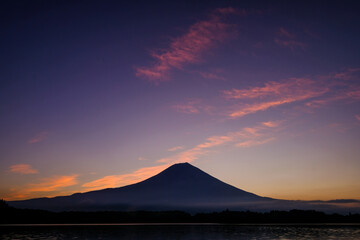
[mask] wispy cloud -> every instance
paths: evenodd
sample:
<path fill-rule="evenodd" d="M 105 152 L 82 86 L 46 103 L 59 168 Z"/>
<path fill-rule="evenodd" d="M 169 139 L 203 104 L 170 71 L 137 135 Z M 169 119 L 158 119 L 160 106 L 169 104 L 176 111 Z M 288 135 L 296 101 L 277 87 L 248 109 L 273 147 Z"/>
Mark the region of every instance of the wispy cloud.
<path fill-rule="evenodd" d="M 120 187 L 138 182 L 146 179 L 162 171 L 174 163 L 185 162 L 192 162 L 199 158 L 200 156 L 208 154 L 210 149 L 229 143 L 234 143 L 235 148 L 237 142 L 253 141 L 252 146 L 263 144 L 275 139 L 269 137 L 269 134 L 265 131 L 272 128 L 262 123 L 257 126 L 245 128 L 237 132 L 230 132 L 225 135 L 215 136 L 209 137 L 203 142 L 189 149 L 180 152 L 172 156 L 158 160 L 157 162 L 164 163 L 161 165 L 141 168 L 130 173 L 118 175 L 109 175 L 87 183 L 83 184 L 84 191 L 98 190 L 99 189 Z M 183 146 L 176 146 L 176 147 L 169 149 L 169 151 L 183 150 Z M 251 147 L 249 143 L 247 147 Z"/>
<path fill-rule="evenodd" d="M 291 33 L 287 30 L 285 28 L 281 27 L 276 34 L 276 37 L 274 38 L 274 42 L 279 45 L 285 47 L 292 48 L 290 49 L 300 48 L 304 49 L 307 45 L 303 42 L 300 41 L 296 39 L 296 35 Z"/>
<path fill-rule="evenodd" d="M 235 119 L 285 105 L 308 107 L 307 111 L 322 107 L 336 101 L 341 101 L 346 104 L 360 100 L 360 88 L 358 82 L 360 79 L 360 68 L 348 68 L 346 70 L 329 74 L 304 78 L 290 78 L 285 80 L 264 82 L 262 86 L 255 86 L 243 89 L 233 89 L 221 91 L 221 100 L 217 98 L 216 105 L 212 104 L 213 100 L 196 99 L 183 103 L 172 106 L 176 111 L 189 114 L 194 114 L 205 113 L 214 115 L 225 116 L 231 119 Z"/>
<path fill-rule="evenodd" d="M 335 73 L 334 73 L 328 76 L 328 77 L 343 80 L 350 80 L 356 78 L 354 77 L 358 77 L 357 74 L 360 73 L 360 68 L 349 68 L 344 71 Z"/>
<path fill-rule="evenodd" d="M 146 179 L 160 172 L 170 166 L 169 164 L 164 164 L 166 165 L 160 165 L 158 166 L 141 168 L 133 172 L 128 174 L 114 175 L 106 176 L 96 180 L 83 184 L 82 187 L 84 187 L 85 191 L 89 191 L 107 188 L 112 188 L 119 187 L 135 183 Z"/>
<path fill-rule="evenodd" d="M 176 146 L 174 147 L 170 148 L 167 150 L 171 152 L 180 150 L 184 149 L 184 146 Z"/>
<path fill-rule="evenodd" d="M 27 143 L 32 144 L 44 141 L 46 138 L 47 140 L 48 134 L 48 132 L 47 131 L 43 131 L 27 141 L 29 142 Z"/>
<path fill-rule="evenodd" d="M 12 193 L 5 199 L 11 200 L 20 199 L 24 199 L 34 197 L 39 197 L 38 193 L 39 194 L 46 194 L 47 197 L 53 196 L 57 196 L 64 188 L 76 185 L 78 183 L 77 179 L 78 175 L 73 173 L 73 175 L 55 176 L 48 178 L 41 179 L 38 183 L 30 183 L 20 188 L 12 189 Z"/>
<path fill-rule="evenodd" d="M 167 163 L 172 164 L 182 162 L 192 162 L 196 160 L 200 157 L 209 153 L 211 149 L 226 144 L 233 143 L 240 148 L 239 142 L 244 144 L 244 146 L 247 141 L 247 147 L 264 144 L 273 140 L 275 138 L 270 138 L 267 130 L 275 127 L 275 125 L 269 126 L 266 124 L 262 123 L 257 126 L 253 127 L 247 127 L 240 130 L 241 131 L 230 132 L 224 135 L 212 136 L 206 139 L 206 141 L 202 142 L 191 148 L 183 151 L 172 156 L 158 160 L 158 162 Z"/>
<path fill-rule="evenodd" d="M 319 88 L 316 84 L 316 82 L 310 79 L 306 78 L 291 78 L 287 80 L 280 82 L 275 82 L 273 81 L 265 83 L 264 86 L 258 87 L 254 87 L 246 89 L 237 89 L 227 90 L 223 91 L 224 97 L 228 99 L 244 99 L 263 98 L 267 97 L 284 96 L 288 98 L 294 95 L 306 96 L 309 95 L 314 95 L 315 92 L 319 92 L 319 90 L 324 90 Z"/>
<path fill-rule="evenodd" d="M 205 104 L 199 99 L 194 99 L 186 102 L 173 105 L 172 108 L 176 110 L 177 112 L 189 114 L 197 114 L 203 112 L 210 113 L 213 111 L 214 107 Z"/>
<path fill-rule="evenodd" d="M 74 175 L 62 176 L 55 176 L 50 178 L 46 178 L 44 179 L 39 183 L 34 183 L 28 184 L 28 188 L 25 190 L 28 192 L 48 192 L 60 190 L 62 188 L 75 185 L 78 183 L 77 180 L 78 175 L 76 174 L 72 174 Z"/>
<path fill-rule="evenodd" d="M 292 39 L 296 37 L 296 35 L 294 34 L 292 34 L 285 29 L 286 28 L 280 27 L 279 31 L 278 31 L 277 35 L 280 37 L 292 38 Z"/>
<path fill-rule="evenodd" d="M 261 123 L 265 126 L 270 127 L 278 127 L 280 125 L 281 121 L 269 121 Z"/>
<path fill-rule="evenodd" d="M 217 73 L 211 72 L 199 72 L 199 73 L 203 78 L 208 79 L 212 79 L 225 81 L 226 79 L 222 76 Z"/>
<path fill-rule="evenodd" d="M 282 82 L 273 82 L 265 83 L 265 86 L 246 89 L 234 89 L 223 92 L 225 99 L 231 100 L 232 99 L 240 99 L 253 100 L 252 102 L 247 104 L 241 103 L 232 107 L 233 109 L 228 114 L 229 117 L 234 118 L 242 117 L 249 114 L 255 113 L 259 111 L 264 111 L 270 108 L 298 101 L 302 101 L 323 95 L 329 90 L 327 87 L 321 86 L 311 79 L 303 78 L 293 78 Z"/>
<path fill-rule="evenodd" d="M 355 115 L 355 117 L 359 122 L 360 120 L 360 114 L 356 114 L 358 115 Z"/>
<path fill-rule="evenodd" d="M 37 174 L 38 172 L 38 170 L 34 169 L 31 165 L 27 164 L 15 164 L 17 165 L 13 165 L 9 167 L 10 172 L 21 174 Z"/>
<path fill-rule="evenodd" d="M 319 108 L 337 101 L 360 101 L 360 88 L 357 83 L 360 79 L 360 68 L 349 68 L 343 71 L 329 74 L 330 75 L 320 76 L 318 82 L 323 85 L 328 85 L 330 89 L 327 95 L 319 99 L 315 99 L 307 102 L 305 105 L 312 108 Z"/>
<path fill-rule="evenodd" d="M 182 69 L 186 64 L 193 63 L 200 63 L 204 54 L 205 53 L 223 41 L 234 35 L 233 25 L 226 23 L 223 17 L 229 14 L 241 14 L 238 10 L 231 8 L 225 8 L 223 9 L 218 9 L 211 14 L 208 20 L 200 21 L 192 25 L 185 34 L 172 40 L 169 47 L 151 53 L 152 57 L 156 59 L 151 67 L 140 67 L 136 68 L 136 76 L 145 78 L 158 85 L 161 82 L 169 80 L 169 72 L 173 69 Z"/>
<path fill-rule="evenodd" d="M 250 140 L 241 142 L 235 145 L 238 147 L 246 147 L 246 148 L 255 146 L 260 145 L 262 145 L 275 140 L 277 138 L 271 137 L 273 138 L 268 138 L 260 140 Z"/>

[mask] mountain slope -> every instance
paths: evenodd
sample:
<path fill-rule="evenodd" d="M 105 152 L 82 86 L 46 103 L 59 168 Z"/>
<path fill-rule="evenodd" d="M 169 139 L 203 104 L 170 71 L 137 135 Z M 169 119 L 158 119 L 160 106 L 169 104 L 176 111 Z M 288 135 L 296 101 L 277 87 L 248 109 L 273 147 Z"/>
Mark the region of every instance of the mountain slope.
<path fill-rule="evenodd" d="M 273 199 L 261 197 L 234 187 L 215 178 L 188 163 L 182 163 L 173 165 L 160 173 L 148 179 L 138 183 L 118 188 L 106 189 L 83 193 L 79 193 L 69 196 L 50 198 L 44 198 L 9 202 L 9 205 L 20 208 L 32 208 L 58 211 L 67 210 L 154 210 L 164 210 L 175 209 L 179 210 L 200 209 L 222 209 L 225 207 L 238 205 L 245 203 L 267 202 Z"/>

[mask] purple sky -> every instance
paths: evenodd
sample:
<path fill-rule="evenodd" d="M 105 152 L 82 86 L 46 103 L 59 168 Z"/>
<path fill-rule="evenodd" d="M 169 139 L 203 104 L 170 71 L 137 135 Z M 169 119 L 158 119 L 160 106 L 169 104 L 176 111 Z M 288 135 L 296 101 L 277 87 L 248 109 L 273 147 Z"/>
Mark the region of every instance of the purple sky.
<path fill-rule="evenodd" d="M 340 199 L 360 199 L 360 5 L 352 1 L 305 2 L 300 1 L 72 1 L 5 1 L 1 7 L 0 133 L 0 198 L 7 200 L 63 195 L 111 187 L 119 187 L 145 179 L 178 162 L 189 162 L 216 177 L 234 186 L 262 196 L 287 199 L 319 200 Z"/>

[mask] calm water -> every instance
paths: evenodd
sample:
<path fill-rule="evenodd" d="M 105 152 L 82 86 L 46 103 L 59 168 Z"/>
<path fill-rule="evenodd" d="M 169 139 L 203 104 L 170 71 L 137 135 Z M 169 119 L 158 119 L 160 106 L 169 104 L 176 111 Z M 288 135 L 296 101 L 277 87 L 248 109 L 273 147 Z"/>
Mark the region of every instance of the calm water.
<path fill-rule="evenodd" d="M 0 239 L 50 239 L 54 240 L 61 239 L 115 239 L 134 240 L 138 239 L 145 240 L 168 239 L 185 240 L 224 240 L 247 239 L 348 239 L 360 239 L 360 225 L 222 225 L 195 224 L 191 225 L 49 225 L 35 226 L 31 225 L 25 226 L 0 226 Z"/>

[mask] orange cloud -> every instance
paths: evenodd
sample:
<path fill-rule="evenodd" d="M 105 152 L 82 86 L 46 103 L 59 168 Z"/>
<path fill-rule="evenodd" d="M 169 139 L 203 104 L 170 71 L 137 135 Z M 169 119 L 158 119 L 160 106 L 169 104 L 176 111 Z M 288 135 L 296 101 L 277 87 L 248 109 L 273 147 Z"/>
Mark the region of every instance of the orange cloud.
<path fill-rule="evenodd" d="M 42 182 L 33 184 L 28 184 L 28 188 L 25 190 L 28 192 L 47 192 L 56 191 L 62 188 L 75 185 L 77 184 L 77 180 L 78 174 L 73 174 L 75 175 L 63 176 L 57 176 L 49 178 L 45 178 Z"/>
<path fill-rule="evenodd" d="M 157 174 L 165 169 L 170 166 L 169 164 L 165 164 L 165 165 L 156 166 L 152 167 L 147 167 L 139 169 L 129 174 L 115 175 L 106 176 L 102 178 L 86 183 L 81 186 L 85 188 L 85 191 L 89 191 L 107 188 L 114 188 L 123 186 L 139 182 L 148 178 L 156 174 Z"/>
<path fill-rule="evenodd" d="M 27 141 L 29 142 L 27 143 L 32 144 L 44 141 L 48 136 L 48 132 L 45 131 L 40 133 L 39 134 L 32 138 Z"/>
<path fill-rule="evenodd" d="M 27 164 L 18 164 L 10 166 L 9 171 L 10 169 L 10 172 L 22 174 L 37 174 L 38 172 L 38 170 L 34 169 L 31 165 Z"/>
<path fill-rule="evenodd" d="M 39 197 L 38 194 L 40 193 L 44 194 L 45 192 L 47 197 L 53 196 L 57 196 L 61 193 L 64 188 L 78 184 L 77 180 L 78 174 L 63 176 L 56 176 L 49 178 L 43 178 L 40 182 L 36 183 L 30 183 L 25 186 L 21 188 L 12 189 L 12 193 L 5 199 L 9 200 L 22 199 L 34 197 Z"/>
<path fill-rule="evenodd" d="M 154 83 L 158 84 L 163 81 L 167 81 L 169 73 L 173 68 L 182 69 L 184 65 L 191 63 L 199 63 L 202 59 L 202 55 L 209 50 L 226 39 L 233 35 L 232 25 L 225 23 L 222 18 L 223 15 L 232 14 L 236 13 L 236 10 L 231 8 L 227 8 L 225 9 L 218 9 L 212 14 L 208 20 L 198 22 L 191 26 L 187 32 L 187 33 L 180 37 L 176 38 L 170 43 L 170 47 L 166 49 L 162 49 L 158 52 L 154 52 L 151 54 L 156 60 L 153 66 L 149 67 L 140 67 L 136 69 L 136 76 L 145 78 Z"/>
<path fill-rule="evenodd" d="M 184 149 L 184 146 L 174 146 L 176 147 L 169 148 L 168 151 L 173 152 L 171 151 L 176 151 Z"/>
<path fill-rule="evenodd" d="M 278 127 L 281 122 L 279 121 L 269 121 L 261 123 L 265 126 L 273 128 L 271 127 Z"/>
<path fill-rule="evenodd" d="M 258 140 L 252 140 L 241 142 L 235 145 L 238 147 L 251 147 L 259 145 L 265 144 L 267 143 L 275 140 L 275 138 L 266 138 L 268 139 Z"/>

